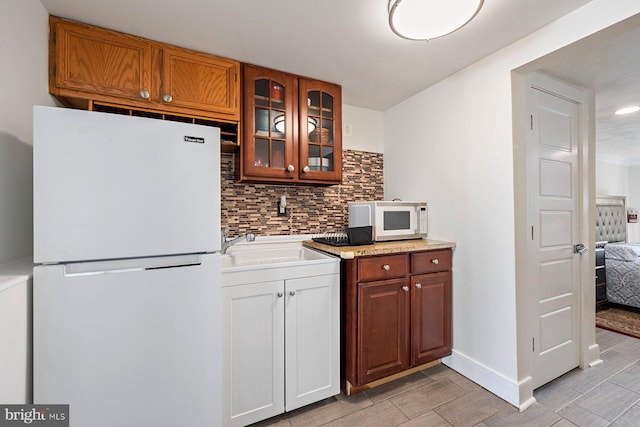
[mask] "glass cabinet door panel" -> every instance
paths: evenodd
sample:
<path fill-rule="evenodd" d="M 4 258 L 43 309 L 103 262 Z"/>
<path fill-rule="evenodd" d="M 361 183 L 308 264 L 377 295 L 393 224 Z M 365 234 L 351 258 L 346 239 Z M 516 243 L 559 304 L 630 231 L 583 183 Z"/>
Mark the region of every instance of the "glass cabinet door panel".
<path fill-rule="evenodd" d="M 314 114 L 318 115 L 320 110 L 321 103 L 320 102 L 320 92 L 318 91 L 309 91 L 307 94 L 307 99 L 309 114 Z"/>
<path fill-rule="evenodd" d="M 331 145 L 333 144 L 334 136 L 334 125 L 332 120 L 322 119 L 321 143 Z"/>
<path fill-rule="evenodd" d="M 271 167 L 276 168 L 285 168 L 285 142 L 283 141 L 274 140 L 272 143 Z"/>
<path fill-rule="evenodd" d="M 334 152 L 333 147 L 329 147 L 326 146 L 322 147 L 322 169 L 320 170 L 327 171 L 333 171 L 334 169 Z"/>
<path fill-rule="evenodd" d="M 272 107 L 275 108 L 283 109 L 284 107 L 285 92 L 285 88 L 279 83 L 275 81 L 270 81 L 270 98 Z"/>
<path fill-rule="evenodd" d="M 270 157 L 269 152 L 269 139 L 261 139 L 257 138 L 255 141 L 254 166 L 257 167 L 269 167 L 269 161 Z"/>
<path fill-rule="evenodd" d="M 325 92 L 322 92 L 322 116 L 326 118 L 333 118 L 333 110 L 334 112 L 333 103 L 333 96 Z"/>
<path fill-rule="evenodd" d="M 284 139 L 286 135 L 286 123 L 285 118 L 286 116 L 284 111 L 271 110 L 270 114 L 271 134 L 271 138 L 277 138 Z"/>
<path fill-rule="evenodd" d="M 269 135 L 270 110 L 262 108 L 257 108 L 256 106 L 255 111 L 255 126 L 254 135 L 259 136 L 265 137 Z"/>
<path fill-rule="evenodd" d="M 269 107 L 269 85 L 270 81 L 266 79 L 259 79 L 255 81 L 255 106 Z"/>

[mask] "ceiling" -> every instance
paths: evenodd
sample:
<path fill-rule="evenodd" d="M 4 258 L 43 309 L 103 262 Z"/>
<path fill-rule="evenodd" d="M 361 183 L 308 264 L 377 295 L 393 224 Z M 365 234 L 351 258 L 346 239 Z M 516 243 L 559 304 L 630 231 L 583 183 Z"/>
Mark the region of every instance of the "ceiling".
<path fill-rule="evenodd" d="M 343 88 L 343 102 L 349 105 L 384 111 L 470 64 L 525 36 L 586 3 L 591 0 L 487 0 L 477 17 L 463 29 L 446 37 L 428 42 L 411 42 L 395 36 L 389 28 L 387 12 L 388 0 L 85 0 L 40 0 L 47 11 L 51 14 L 221 56 L 340 84 Z"/>
<path fill-rule="evenodd" d="M 504 47 L 585 4 L 591 0 L 487 0 L 477 17 L 463 29 L 445 37 L 428 42 L 411 42 L 395 36 L 387 25 L 387 0 L 108 0 L 39 0 L 50 14 L 246 62 L 340 84 L 343 89 L 343 102 L 348 105 L 384 111 L 478 60 Z M 588 39 L 552 54 L 543 71 L 594 91 L 596 95 L 597 121 L 596 126 L 598 159 L 629 165 L 640 164 L 640 114 L 624 117 L 611 114 L 617 106 L 640 99 L 640 30 L 640 22 L 631 28 Z"/>

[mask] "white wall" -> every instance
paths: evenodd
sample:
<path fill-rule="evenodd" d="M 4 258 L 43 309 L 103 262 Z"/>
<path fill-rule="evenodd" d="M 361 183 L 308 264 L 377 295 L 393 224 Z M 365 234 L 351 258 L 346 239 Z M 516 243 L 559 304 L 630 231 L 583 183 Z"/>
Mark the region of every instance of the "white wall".
<path fill-rule="evenodd" d="M 7 261 L 32 255 L 32 108 L 33 104 L 53 105 L 52 99 L 48 94 L 48 14 L 38 0 L 1 0 L 0 5 L 0 57 L 4 58 L 0 63 L 0 93 L 2 97 L 0 103 L 0 263 Z"/>
<path fill-rule="evenodd" d="M 602 161 L 596 161 L 596 195 L 609 195 L 628 196 L 629 192 L 629 167 L 625 165 L 621 165 Z"/>
<path fill-rule="evenodd" d="M 384 116 L 382 112 L 343 104 L 342 112 L 343 134 L 343 147 L 344 149 L 383 153 L 384 149 L 384 128 L 383 124 Z M 351 133 L 350 135 L 345 131 L 350 128 Z"/>
<path fill-rule="evenodd" d="M 585 6 L 516 43 L 468 67 L 385 112 L 385 198 L 426 199 L 429 203 L 429 237 L 455 241 L 453 324 L 454 354 L 444 362 L 516 406 L 522 406 L 531 396 L 522 396 L 520 386 L 529 372 L 518 372 L 518 332 L 523 326 L 517 325 L 515 268 L 514 193 L 514 162 L 513 152 L 511 71 L 534 60 L 621 20 L 640 12 L 640 2 L 627 0 L 594 0 Z"/>

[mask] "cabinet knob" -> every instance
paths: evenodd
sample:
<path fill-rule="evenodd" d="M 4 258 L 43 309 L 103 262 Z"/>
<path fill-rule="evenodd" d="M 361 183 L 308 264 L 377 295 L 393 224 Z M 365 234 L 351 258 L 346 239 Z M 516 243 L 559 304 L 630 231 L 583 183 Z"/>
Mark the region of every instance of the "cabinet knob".
<path fill-rule="evenodd" d="M 304 173 L 310 172 L 308 171 L 310 170 L 309 166 L 304 166 L 304 168 L 302 169 Z"/>
<path fill-rule="evenodd" d="M 436 258 L 437 259 L 432 259 L 431 261 L 433 264 L 438 265 L 439 264 L 439 260 Z"/>
<path fill-rule="evenodd" d="M 140 93 L 139 92 L 141 98 L 145 99 L 149 99 L 150 95 L 149 91 L 145 90 L 141 90 Z"/>
<path fill-rule="evenodd" d="M 419 283 L 418 282 L 415 286 L 417 287 L 415 288 L 421 289 L 422 287 L 423 286 Z"/>
<path fill-rule="evenodd" d="M 287 169 L 289 172 L 293 172 L 295 169 L 296 168 L 292 165 L 288 165 Z"/>
<path fill-rule="evenodd" d="M 172 96 L 169 94 L 164 94 L 162 98 L 164 102 L 170 103 L 171 101 L 172 103 Z"/>
<path fill-rule="evenodd" d="M 277 292 L 277 297 L 279 298 L 283 297 L 284 293 L 283 295 L 283 292 Z"/>
<path fill-rule="evenodd" d="M 290 291 L 289 294 L 290 296 L 294 296 L 296 292 L 294 291 Z"/>
<path fill-rule="evenodd" d="M 403 291 L 407 292 L 409 291 L 409 287 L 407 286 L 403 286 L 402 289 Z"/>
<path fill-rule="evenodd" d="M 386 271 L 389 271 L 390 270 L 390 266 L 386 264 L 381 267 Z"/>

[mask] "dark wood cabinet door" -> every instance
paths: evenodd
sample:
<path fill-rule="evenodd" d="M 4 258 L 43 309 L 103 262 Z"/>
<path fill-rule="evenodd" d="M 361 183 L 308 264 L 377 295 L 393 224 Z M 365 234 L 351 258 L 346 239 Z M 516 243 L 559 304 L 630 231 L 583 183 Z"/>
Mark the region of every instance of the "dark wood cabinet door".
<path fill-rule="evenodd" d="M 342 177 L 342 114 L 341 87 L 334 84 L 304 78 L 300 78 L 299 89 L 299 179 L 306 180 L 325 181 L 329 183 L 341 183 Z"/>
<path fill-rule="evenodd" d="M 152 45 L 142 39 L 108 30 L 50 17 L 51 37 L 51 57 L 53 65 L 50 75 L 50 90 L 54 95 L 62 94 L 67 96 L 92 97 L 92 94 L 98 94 L 131 100 L 138 102 L 151 102 L 151 77 Z"/>
<path fill-rule="evenodd" d="M 411 363 L 414 366 L 429 362 L 451 354 L 451 274 L 448 270 L 444 272 L 411 276 L 411 322 L 412 326 Z"/>
<path fill-rule="evenodd" d="M 365 384 L 409 368 L 409 287 L 405 278 L 376 282 L 360 283 L 358 291 L 358 384 Z"/>
<path fill-rule="evenodd" d="M 257 180 L 283 182 L 295 180 L 298 174 L 298 166 L 294 142 L 297 130 L 295 119 L 297 96 L 297 79 L 286 73 L 249 65 L 243 65 L 243 136 L 241 174 L 242 180 Z"/>

